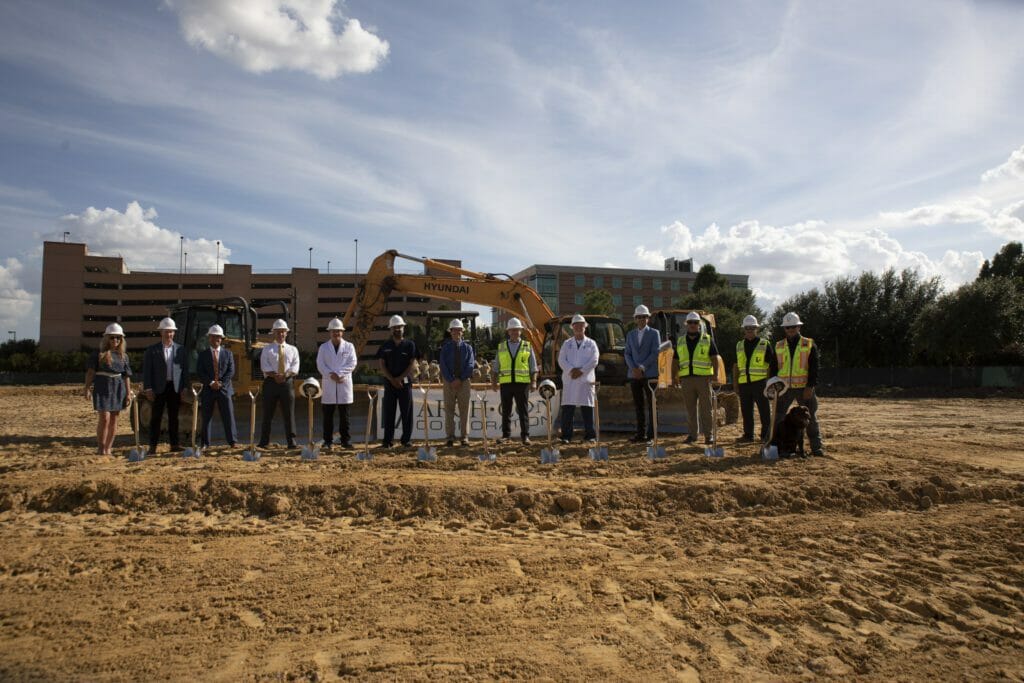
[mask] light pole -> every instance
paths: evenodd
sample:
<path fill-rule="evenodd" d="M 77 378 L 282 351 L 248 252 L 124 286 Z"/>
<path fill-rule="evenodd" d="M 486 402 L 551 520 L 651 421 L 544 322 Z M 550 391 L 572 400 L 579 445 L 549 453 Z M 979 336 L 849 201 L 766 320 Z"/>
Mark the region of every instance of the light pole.
<path fill-rule="evenodd" d="M 183 249 L 184 235 L 180 236 L 179 259 L 179 274 L 182 274 L 184 266 L 183 255 L 184 254 Z"/>
<path fill-rule="evenodd" d="M 16 343 L 17 339 L 16 331 L 14 330 L 9 330 L 8 333 L 10 338 Z"/>
<path fill-rule="evenodd" d="M 331 262 L 329 259 L 327 262 L 327 274 L 330 274 L 330 266 Z"/>
<path fill-rule="evenodd" d="M 66 244 L 71 233 L 68 231 L 64 231 L 63 234 L 63 240 Z"/>
<path fill-rule="evenodd" d="M 221 241 L 216 241 L 217 250 L 215 266 L 215 273 L 219 275 L 219 256 Z"/>
<path fill-rule="evenodd" d="M 312 266 L 312 255 L 313 247 L 309 247 L 308 249 L 309 253 L 309 267 L 311 270 Z"/>
<path fill-rule="evenodd" d="M 355 245 L 355 273 L 358 273 L 358 239 L 354 239 Z"/>
<path fill-rule="evenodd" d="M 187 273 L 187 262 L 188 252 L 184 252 L 183 269 L 183 273 Z"/>

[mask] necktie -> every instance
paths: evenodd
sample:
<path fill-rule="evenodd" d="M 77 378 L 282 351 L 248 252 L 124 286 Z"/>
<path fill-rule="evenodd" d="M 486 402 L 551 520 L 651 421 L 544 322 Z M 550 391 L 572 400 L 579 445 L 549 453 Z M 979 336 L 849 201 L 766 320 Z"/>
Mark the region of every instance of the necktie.
<path fill-rule="evenodd" d="M 278 367 L 277 372 L 282 375 L 285 374 L 285 354 L 284 350 L 285 348 L 284 344 L 279 344 L 278 352 L 279 356 L 278 361 Z"/>
<path fill-rule="evenodd" d="M 462 374 L 461 349 L 461 344 L 456 342 L 454 350 L 454 375 L 455 379 L 462 379 Z"/>
<path fill-rule="evenodd" d="M 213 351 L 214 377 L 214 381 L 219 381 L 219 364 L 218 360 L 219 356 L 218 352 L 219 350 L 215 348 Z"/>

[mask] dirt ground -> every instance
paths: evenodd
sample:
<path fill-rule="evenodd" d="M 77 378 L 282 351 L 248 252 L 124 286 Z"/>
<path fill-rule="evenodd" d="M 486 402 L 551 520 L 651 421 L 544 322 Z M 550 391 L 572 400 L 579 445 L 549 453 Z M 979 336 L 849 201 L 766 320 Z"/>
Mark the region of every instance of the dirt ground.
<path fill-rule="evenodd" d="M 501 450 L 493 465 L 476 461 L 478 447 L 444 450 L 437 464 L 417 464 L 412 453 L 379 452 L 372 463 L 357 462 L 352 451 L 308 463 L 278 450 L 251 464 L 224 447 L 195 462 L 164 453 L 138 464 L 94 454 L 95 413 L 73 386 L 0 389 L 0 680 L 468 680 L 517 678 L 539 680 L 1024 680 L 1024 402 L 1020 399 L 828 399 L 820 401 L 827 457 L 763 464 L 751 446 L 736 446 L 737 425 L 722 428 L 727 457 L 713 461 L 671 436 L 667 461 L 648 462 L 639 447 L 613 437 L 609 463 L 591 462 L 582 446 L 563 447 L 559 465 L 539 465 L 539 446 Z M 125 453 L 131 435 L 125 421 L 114 450 Z"/>

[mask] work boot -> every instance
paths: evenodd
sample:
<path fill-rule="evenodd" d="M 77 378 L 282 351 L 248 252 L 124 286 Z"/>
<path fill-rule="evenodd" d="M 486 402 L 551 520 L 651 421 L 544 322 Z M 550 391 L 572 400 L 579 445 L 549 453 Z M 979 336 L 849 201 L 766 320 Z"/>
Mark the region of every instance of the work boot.
<path fill-rule="evenodd" d="M 454 439 L 450 438 L 448 438 L 445 443 L 446 447 L 453 447 L 454 445 Z"/>

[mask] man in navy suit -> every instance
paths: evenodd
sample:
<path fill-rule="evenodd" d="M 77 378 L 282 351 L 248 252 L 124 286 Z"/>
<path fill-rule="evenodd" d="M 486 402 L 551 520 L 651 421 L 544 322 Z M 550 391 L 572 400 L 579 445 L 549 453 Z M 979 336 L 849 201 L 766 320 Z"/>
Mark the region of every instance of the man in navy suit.
<path fill-rule="evenodd" d="M 232 353 L 222 346 L 224 335 L 223 329 L 215 324 L 208 331 L 209 348 L 200 353 L 197 360 L 196 374 L 203 386 L 201 394 L 202 414 L 202 446 L 207 448 L 210 444 L 209 430 L 215 406 L 218 408 L 227 442 L 233 448 L 236 443 L 236 428 L 232 402 L 233 391 L 232 380 L 235 373 L 235 366 Z"/>
<path fill-rule="evenodd" d="M 626 335 L 625 360 L 636 412 L 637 431 L 631 441 L 636 442 L 645 442 L 653 439 L 653 421 L 652 398 L 648 385 L 651 380 L 656 380 L 658 376 L 658 353 L 661 342 L 659 331 L 648 326 L 650 315 L 648 308 L 644 305 L 638 305 L 633 315 L 637 326 Z"/>
<path fill-rule="evenodd" d="M 179 451 L 178 415 L 182 392 L 188 381 L 188 372 L 186 352 L 184 347 L 174 342 L 176 327 L 174 320 L 168 317 L 160 321 L 158 328 L 161 337 L 161 341 L 147 348 L 143 357 L 143 387 L 145 395 L 153 404 L 149 428 L 149 451 L 155 453 L 159 437 L 161 421 L 165 407 L 168 415 L 168 439 L 171 451 Z"/>

